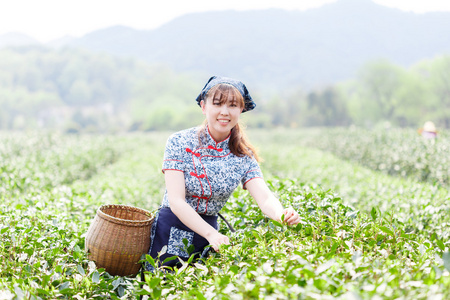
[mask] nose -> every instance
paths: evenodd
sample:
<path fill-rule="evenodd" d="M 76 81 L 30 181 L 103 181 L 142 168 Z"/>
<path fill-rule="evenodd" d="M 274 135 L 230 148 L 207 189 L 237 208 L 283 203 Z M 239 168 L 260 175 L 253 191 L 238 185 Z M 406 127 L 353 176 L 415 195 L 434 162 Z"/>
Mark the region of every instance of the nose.
<path fill-rule="evenodd" d="M 220 109 L 220 113 L 223 115 L 228 115 L 228 108 L 226 104 L 222 104 L 224 105 L 221 105 Z"/>

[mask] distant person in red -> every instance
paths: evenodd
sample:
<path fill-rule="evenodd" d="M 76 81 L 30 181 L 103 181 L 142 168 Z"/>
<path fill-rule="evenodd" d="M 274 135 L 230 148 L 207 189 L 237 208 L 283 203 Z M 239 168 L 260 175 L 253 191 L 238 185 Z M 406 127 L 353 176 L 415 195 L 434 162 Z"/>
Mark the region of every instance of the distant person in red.
<path fill-rule="evenodd" d="M 433 139 L 437 137 L 437 131 L 434 123 L 430 121 L 426 121 L 422 129 L 421 127 L 419 130 L 419 132 L 424 138 L 429 139 Z"/>

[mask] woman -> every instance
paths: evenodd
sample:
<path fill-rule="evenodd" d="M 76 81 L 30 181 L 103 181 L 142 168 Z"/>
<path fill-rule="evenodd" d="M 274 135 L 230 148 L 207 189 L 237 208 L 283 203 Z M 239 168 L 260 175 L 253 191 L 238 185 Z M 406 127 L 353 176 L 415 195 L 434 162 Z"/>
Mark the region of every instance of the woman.
<path fill-rule="evenodd" d="M 432 121 L 428 121 L 426 122 L 425 122 L 424 126 L 418 130 L 421 135 L 426 139 L 433 139 L 437 138 L 437 131 L 435 125 Z"/>
<path fill-rule="evenodd" d="M 194 246 L 194 253 L 201 253 L 209 245 L 217 252 L 221 244 L 229 244 L 229 238 L 218 231 L 217 214 L 240 183 L 248 190 L 264 214 L 280 222 L 283 214 L 285 224 L 294 225 L 300 221 L 298 214 L 291 208 L 284 208 L 269 189 L 264 181 L 257 161 L 258 157 L 255 150 L 245 138 L 239 123 L 240 114 L 252 110 L 255 105 L 245 85 L 241 82 L 230 78 L 212 76 L 196 99 L 206 119 L 202 127 L 180 131 L 170 136 L 166 146 L 163 165 L 166 187 L 163 202 L 152 227 L 151 245 L 149 253 L 155 259 L 162 248 L 167 244 L 167 252 L 160 257 L 160 261 L 175 255 L 186 260 L 189 256 L 184 239 L 188 242 L 187 248 Z M 179 260 L 172 260 L 163 265 L 174 266 Z"/>

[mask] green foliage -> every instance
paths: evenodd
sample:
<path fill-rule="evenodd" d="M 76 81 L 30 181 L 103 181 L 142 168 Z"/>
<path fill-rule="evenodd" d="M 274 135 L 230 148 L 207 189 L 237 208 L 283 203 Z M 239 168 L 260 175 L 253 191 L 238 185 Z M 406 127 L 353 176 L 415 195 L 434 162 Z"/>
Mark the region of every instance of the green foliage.
<path fill-rule="evenodd" d="M 196 125 L 198 118 L 192 118 L 191 108 L 186 103 L 193 104 L 200 85 L 193 83 L 192 77 L 176 74 L 162 66 L 151 66 L 133 59 L 117 58 L 102 54 L 95 54 L 80 50 L 70 49 L 53 50 L 36 47 L 0 50 L 0 129 L 17 129 L 44 128 L 61 129 L 74 132 L 83 131 L 106 132 L 133 129 L 147 130 L 180 128 Z"/>
<path fill-rule="evenodd" d="M 396 126 L 412 126 L 416 127 L 428 120 L 433 120 L 441 127 L 449 128 L 448 97 L 450 86 L 448 66 L 450 61 L 449 55 L 438 57 L 430 61 L 422 61 L 408 69 L 399 66 L 385 60 L 370 62 L 361 68 L 358 75 L 352 82 L 342 83 L 339 87 L 347 100 L 347 106 L 355 125 L 370 126 L 387 120 Z"/>
<path fill-rule="evenodd" d="M 450 91 L 450 56 L 447 55 L 437 58 L 426 65 L 422 64 L 420 69 L 423 80 L 427 83 L 427 87 L 430 92 L 430 97 L 426 97 L 428 103 L 429 103 L 427 107 L 429 112 L 436 121 L 446 128 L 450 128 L 450 97 L 449 99 Z"/>
<path fill-rule="evenodd" d="M 393 128 L 382 128 L 371 130 L 353 127 L 349 128 L 336 128 L 325 130 L 316 129 L 306 132 L 301 140 L 303 144 L 331 152 L 343 159 L 355 161 L 371 169 L 380 171 L 386 174 L 414 178 L 420 181 L 426 181 L 438 185 L 448 186 L 450 182 L 450 167 L 449 163 L 450 151 L 450 139 L 446 133 L 440 133 L 436 140 L 425 139 L 414 130 Z"/>
<path fill-rule="evenodd" d="M 411 299 L 446 298 L 450 297 L 449 209 L 447 188 L 416 180 L 414 174 L 393 177 L 378 170 L 371 170 L 354 161 L 344 161 L 329 153 L 301 146 L 312 141 L 311 131 L 250 131 L 249 135 L 265 159 L 262 166 L 269 187 L 286 206 L 293 206 L 301 216 L 301 223 L 292 227 L 267 219 L 244 189 L 236 190 L 222 212 L 237 231 L 232 233 L 220 222 L 221 232 L 229 236 L 232 243 L 202 261 L 190 260 L 171 272 L 146 273 L 144 286 L 138 278 L 112 277 L 87 259 L 84 250 L 84 236 L 97 208 L 105 203 L 124 203 L 152 210 L 159 206 L 164 188 L 160 169 L 165 140 L 170 133 L 135 134 L 124 136 L 33 134 L 2 134 L 0 153 L 2 160 L 0 220 L 0 296 L 7 299 L 134 299 L 140 294 L 151 299 L 319 299 L 339 298 L 384 299 L 407 298 Z M 349 132 L 349 146 L 367 138 L 367 131 Z M 339 136 L 338 132 L 321 130 L 320 137 L 333 141 L 327 136 Z M 145 261 L 155 266 L 155 261 L 147 255 Z M 414 145 L 414 137 L 406 135 L 410 145 Z M 384 141 L 388 146 L 390 139 L 385 137 Z"/>
<path fill-rule="evenodd" d="M 402 83 L 401 81 L 404 76 L 404 70 L 386 61 L 369 63 L 365 68 L 362 69 L 359 79 L 361 81 L 362 97 L 364 98 L 366 103 L 372 103 L 371 108 L 374 108 L 378 115 L 373 115 L 374 118 L 384 120 L 392 120 L 397 111 L 394 111 L 398 108 L 400 99 L 395 96 L 396 92 L 400 87 Z"/>
<path fill-rule="evenodd" d="M 109 137 L 97 135 L 85 136 L 33 133 L 23 134 L 9 134 L 3 133 L 0 137 L 1 141 L 0 156 L 2 157 L 0 179 L 1 200 L 0 211 L 0 257 L 0 294 L 2 299 L 9 299 L 14 296 L 18 299 L 100 299 L 104 298 L 117 299 L 130 296 L 135 287 L 135 279 L 112 277 L 100 269 L 96 269 L 95 264 L 87 260 L 84 250 L 84 236 L 97 208 L 104 203 L 123 203 L 154 209 L 162 195 L 162 177 L 157 176 L 164 142 L 159 135 L 134 137 Z M 134 156 L 139 153 L 139 160 Z M 149 154 L 148 149 L 154 149 Z"/>
<path fill-rule="evenodd" d="M 0 129 L 11 129 L 18 130 L 39 128 L 56 129 L 68 132 L 101 132 L 173 130 L 195 126 L 202 122 L 203 116 L 194 101 L 205 81 L 212 74 L 178 73 L 163 65 L 150 65 L 134 59 L 116 57 L 73 49 L 53 50 L 41 47 L 20 47 L 0 50 Z M 296 85 L 280 90 L 274 90 L 273 86 L 251 88 L 251 92 L 257 103 L 257 108 L 246 122 L 252 128 L 331 126 L 346 126 L 352 123 L 368 127 L 387 121 L 396 126 L 407 127 L 418 127 L 428 120 L 434 120 L 438 127 L 450 128 L 448 95 L 450 90 L 448 68 L 450 57 L 442 56 L 429 61 L 423 61 L 408 70 L 385 60 L 370 62 L 363 66 L 352 81 L 331 84 L 306 91 Z"/>
<path fill-rule="evenodd" d="M 320 92 L 311 92 L 307 98 L 307 105 L 300 114 L 305 120 L 305 125 L 312 126 L 343 126 L 351 124 L 351 119 L 349 115 L 347 106 L 339 90 L 335 88 L 327 88 Z"/>
<path fill-rule="evenodd" d="M 369 62 L 361 68 L 353 80 L 342 82 L 308 91 L 302 91 L 296 86 L 263 100 L 253 114 L 254 122 L 250 119 L 248 123 L 252 128 L 277 126 L 294 128 L 301 127 L 318 127 L 345 126 L 352 124 L 372 128 L 387 121 L 394 126 L 418 128 L 427 120 L 433 120 L 440 128 L 450 128 L 448 95 L 450 90 L 448 67 L 450 59 L 447 55 L 430 61 L 424 61 L 408 69 L 399 66 L 385 60 Z"/>
<path fill-rule="evenodd" d="M 447 187 L 437 184 L 418 181 L 412 176 L 408 177 L 390 176 L 378 170 L 372 170 L 362 166 L 360 162 L 350 160 L 346 163 L 332 153 L 318 151 L 314 149 L 305 149 L 301 146 L 306 143 L 310 146 L 315 144 L 308 137 L 309 131 L 289 131 L 281 132 L 270 132 L 269 136 L 277 136 L 280 140 L 288 138 L 294 142 L 285 145 L 277 150 L 274 145 L 268 142 L 261 133 L 253 133 L 253 137 L 262 142 L 265 146 L 262 150 L 262 156 L 266 158 L 263 165 L 267 174 L 271 176 L 280 176 L 292 178 L 301 178 L 305 181 L 315 183 L 321 186 L 325 186 L 334 190 L 349 204 L 370 215 L 372 219 L 377 219 L 385 212 L 389 213 L 405 224 L 417 234 L 427 238 L 439 236 L 440 240 L 446 241 L 450 239 L 449 233 L 447 229 L 448 221 L 445 212 L 449 207 L 448 201 L 449 197 Z M 334 131 L 321 130 L 322 135 L 316 136 L 320 139 L 329 137 L 327 136 Z M 359 139 L 364 139 L 366 134 L 362 131 Z M 358 135 L 352 136 L 354 143 Z M 295 166 L 291 163 L 295 161 Z"/>
<path fill-rule="evenodd" d="M 35 132 L 26 134 L 2 133 L 1 138 L 0 154 L 2 158 L 0 162 L 0 188 L 4 197 L 29 193 L 38 193 L 43 189 L 52 189 L 66 184 L 70 184 L 76 180 L 87 180 L 103 167 L 116 161 L 118 154 L 111 144 L 111 139 L 101 136 L 96 137 L 82 136 L 65 136 L 53 134 L 40 134 Z"/>

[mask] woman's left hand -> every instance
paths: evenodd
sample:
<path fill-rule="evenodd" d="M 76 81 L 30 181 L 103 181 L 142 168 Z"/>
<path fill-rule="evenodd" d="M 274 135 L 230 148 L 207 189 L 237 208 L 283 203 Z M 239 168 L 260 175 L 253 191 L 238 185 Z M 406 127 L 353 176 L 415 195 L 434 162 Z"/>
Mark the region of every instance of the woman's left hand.
<path fill-rule="evenodd" d="M 270 190 L 265 182 L 262 178 L 255 178 L 247 182 L 245 186 L 252 196 L 256 201 L 258 205 L 261 209 L 263 213 L 272 219 L 290 225 L 294 225 L 300 223 L 300 218 L 297 212 L 291 207 L 287 208 L 283 208 L 279 201 Z M 283 222 L 281 219 L 282 215 L 284 215 Z"/>
<path fill-rule="evenodd" d="M 283 222 L 289 225 L 295 225 L 299 223 L 300 222 L 300 218 L 297 212 L 291 207 L 287 208 L 286 207 L 283 211 L 284 218 Z"/>

